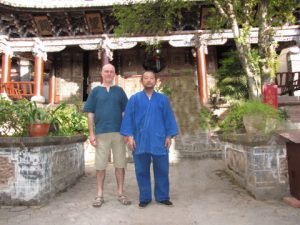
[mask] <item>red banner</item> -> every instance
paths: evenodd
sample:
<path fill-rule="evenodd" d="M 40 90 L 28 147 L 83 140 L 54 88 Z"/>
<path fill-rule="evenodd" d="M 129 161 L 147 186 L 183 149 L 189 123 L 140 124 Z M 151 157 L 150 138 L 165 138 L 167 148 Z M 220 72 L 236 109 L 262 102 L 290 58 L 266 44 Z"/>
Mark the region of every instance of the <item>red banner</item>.
<path fill-rule="evenodd" d="M 271 84 L 264 84 L 263 87 L 263 102 L 266 104 L 270 105 L 275 108 L 278 108 L 278 96 L 277 91 L 278 93 L 278 89 L 277 85 Z"/>

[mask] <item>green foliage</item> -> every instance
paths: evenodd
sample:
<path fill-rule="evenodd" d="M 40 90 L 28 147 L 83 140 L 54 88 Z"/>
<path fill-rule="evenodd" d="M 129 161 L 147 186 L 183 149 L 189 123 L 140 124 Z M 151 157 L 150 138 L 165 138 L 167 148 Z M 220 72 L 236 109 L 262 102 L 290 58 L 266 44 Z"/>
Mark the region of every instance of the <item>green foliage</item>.
<path fill-rule="evenodd" d="M 218 119 L 216 115 L 214 115 L 212 110 L 211 109 L 204 106 L 202 106 L 199 113 L 199 124 L 200 128 L 206 131 L 208 131 L 214 129 L 218 126 Z"/>
<path fill-rule="evenodd" d="M 79 134 L 79 133 L 87 135 L 88 133 L 87 118 L 84 113 L 79 112 L 76 107 L 77 106 L 73 106 L 69 105 L 68 106 L 58 111 L 55 115 L 55 120 L 54 129 L 50 130 L 50 135 L 55 136 L 70 136 L 75 134 Z"/>
<path fill-rule="evenodd" d="M 223 57 L 220 61 L 221 66 L 220 66 L 215 75 L 215 78 L 217 82 L 216 84 L 221 96 L 225 97 L 227 99 L 244 100 L 249 98 L 247 85 L 247 81 L 246 76 L 242 68 L 238 55 L 236 51 L 229 51 L 231 52 L 226 52 L 221 56 Z"/>
<path fill-rule="evenodd" d="M 203 28 L 206 29 L 210 29 L 214 31 L 217 31 L 221 29 L 225 29 L 230 28 L 228 22 L 225 18 L 220 16 L 218 13 L 217 9 L 214 7 L 209 7 L 208 10 L 208 14 L 209 16 L 204 19 L 206 19 Z"/>
<path fill-rule="evenodd" d="M 87 134 L 87 119 L 84 114 L 77 110 L 76 107 L 67 105 L 68 104 L 63 103 L 57 106 L 53 106 L 39 107 L 35 102 L 31 102 L 27 100 L 11 101 L 5 100 L 7 99 L 0 98 L 0 136 L 28 136 L 28 124 L 33 123 L 49 123 L 57 129 L 50 131 L 50 135 L 54 135 L 65 136 L 73 135 L 79 133 Z"/>
<path fill-rule="evenodd" d="M 18 136 L 22 135 L 26 133 L 25 127 L 26 121 L 25 123 L 24 118 L 22 115 L 22 109 L 26 107 L 26 102 L 22 101 L 15 102 L 9 101 L 3 98 L 0 98 L 0 136 L 9 136 L 13 135 Z"/>
<path fill-rule="evenodd" d="M 248 24 L 253 27 L 257 27 L 259 22 L 258 19 L 257 8 L 258 10 L 260 3 L 261 5 L 261 0 L 234 1 L 228 0 L 208 0 L 208 2 L 215 5 L 218 3 L 224 10 L 228 17 L 229 13 L 229 4 L 232 4 L 233 10 L 237 19 L 239 25 L 243 25 Z M 293 13 L 294 9 L 299 5 L 299 0 L 270 0 L 267 4 L 268 13 L 266 15 L 268 20 L 270 21 L 272 26 L 281 26 L 287 23 L 293 23 L 295 20 Z M 212 18 L 220 20 L 218 13 L 213 14 Z M 224 17 L 223 20 L 227 20 Z"/>
<path fill-rule="evenodd" d="M 267 119 L 272 119 L 275 121 L 276 125 L 280 123 L 283 120 L 280 111 L 266 104 L 265 104 L 258 100 L 249 100 L 251 101 L 242 102 L 233 104 L 230 108 L 225 118 L 220 124 L 220 129 L 223 133 L 227 134 L 232 133 L 236 133 L 242 131 L 246 130 L 245 129 L 243 121 L 243 117 L 246 115 L 258 115 L 262 117 L 264 122 L 265 121 L 269 120 Z M 261 124 L 263 130 L 264 128 L 265 130 L 265 124 Z"/>
<path fill-rule="evenodd" d="M 115 34 L 120 36 L 138 34 L 161 34 L 172 30 L 175 19 L 180 20 L 182 17 L 181 9 L 189 9 L 193 3 L 189 1 L 179 0 L 146 0 L 142 2 L 144 3 L 134 4 L 130 1 L 125 2 L 128 4 L 120 5 L 114 5 L 112 14 L 117 20 L 119 24 L 114 31 Z"/>
<path fill-rule="evenodd" d="M 40 106 L 40 107 L 34 102 L 27 101 L 27 103 L 25 103 L 26 109 L 24 112 L 25 120 L 27 116 L 27 119 L 28 123 L 32 124 L 37 123 L 47 123 L 51 124 L 55 119 L 55 115 L 57 111 L 61 109 L 66 107 L 66 105 L 65 104 L 61 104 L 57 107 L 51 107 L 50 105 L 45 107 L 46 106 Z"/>
<path fill-rule="evenodd" d="M 252 98 L 258 97 L 261 93 L 261 81 L 266 81 L 273 77 L 276 71 L 276 55 L 275 53 L 276 43 L 272 41 L 274 33 L 274 27 L 289 24 L 294 24 L 295 19 L 293 14 L 299 1 L 297 0 L 272 0 L 268 1 L 252 0 L 242 1 L 220 0 L 209 0 L 208 2 L 216 7 L 218 13 L 214 14 L 211 14 L 211 21 L 215 20 L 219 22 L 221 17 L 232 30 L 234 35 L 234 39 L 239 55 L 243 62 L 243 70 L 247 77 L 249 88 L 248 86 L 249 97 Z M 258 27 L 258 42 L 259 50 L 257 56 L 253 55 L 253 51 L 256 47 L 251 44 L 251 40 L 249 37 L 249 31 L 254 27 Z"/>
<path fill-rule="evenodd" d="M 160 85 L 160 86 L 156 88 L 156 91 L 164 94 L 168 96 L 170 96 L 172 92 L 172 88 L 168 85 L 167 84 L 164 84 Z"/>
<path fill-rule="evenodd" d="M 80 112 L 83 110 L 83 102 L 81 98 L 82 97 L 78 97 L 80 96 L 73 94 L 75 95 L 71 95 L 68 99 L 63 101 L 63 103 L 70 105 L 74 105 L 79 113 Z"/>
<path fill-rule="evenodd" d="M 287 113 L 289 112 L 284 108 L 279 108 L 279 116 L 282 120 L 286 120 L 291 116 Z"/>
<path fill-rule="evenodd" d="M 288 23 L 290 24 L 295 22 L 295 18 L 293 14 L 294 10 L 300 2 L 297 0 L 271 0 L 273 1 L 269 1 L 269 14 L 267 15 L 268 17 L 272 22 L 272 26 L 280 26 L 284 25 Z"/>

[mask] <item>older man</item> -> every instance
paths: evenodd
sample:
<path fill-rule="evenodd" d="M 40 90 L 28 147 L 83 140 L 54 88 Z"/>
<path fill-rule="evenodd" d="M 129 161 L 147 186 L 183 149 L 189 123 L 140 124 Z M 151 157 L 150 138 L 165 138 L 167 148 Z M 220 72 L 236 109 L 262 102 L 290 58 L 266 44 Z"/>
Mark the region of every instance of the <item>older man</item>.
<path fill-rule="evenodd" d="M 124 182 L 126 162 L 126 151 L 125 144 L 122 137 L 119 132 L 122 120 L 122 114 L 124 111 L 128 100 L 126 95 L 122 88 L 113 84 L 115 73 L 115 67 L 109 63 L 103 66 L 101 73 L 103 81 L 101 86 L 95 87 L 92 91 L 87 100 L 84 109 L 88 114 L 89 139 L 91 144 L 96 147 L 95 158 L 96 180 L 96 196 L 92 206 L 99 207 L 104 203 L 103 190 L 106 171 L 110 151 L 112 150 L 113 154 L 113 159 L 115 170 L 115 174 L 117 182 L 117 187 L 118 199 L 122 204 L 127 205 L 132 204 L 124 194 Z"/>

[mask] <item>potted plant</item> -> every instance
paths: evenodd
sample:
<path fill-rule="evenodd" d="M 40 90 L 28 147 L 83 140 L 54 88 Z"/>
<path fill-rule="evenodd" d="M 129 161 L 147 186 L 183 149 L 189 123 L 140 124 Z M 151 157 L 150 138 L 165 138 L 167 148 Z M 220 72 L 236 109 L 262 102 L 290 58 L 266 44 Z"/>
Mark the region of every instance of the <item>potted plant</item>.
<path fill-rule="evenodd" d="M 266 135 L 277 129 L 281 124 L 284 119 L 280 110 L 276 109 L 269 105 L 265 104 L 258 100 L 248 100 L 248 101 L 237 103 L 231 106 L 224 120 L 220 124 L 220 129 L 224 134 L 245 132 L 252 135 Z"/>
<path fill-rule="evenodd" d="M 49 133 L 48 135 L 55 136 L 71 136 L 79 134 L 83 134 L 88 135 L 87 117 L 82 111 L 82 105 L 72 104 L 65 102 L 57 106 L 52 105 L 44 106 L 40 106 L 33 102 L 29 102 L 28 100 L 24 99 L 16 101 L 10 101 L 0 97 L 0 137 L 13 137 L 11 136 L 19 137 L 31 135 L 36 137 L 36 134 L 28 131 L 36 127 L 46 127 L 46 132 L 37 135 L 47 135 L 48 125 L 50 124 Z M 45 125 L 39 125 L 41 124 L 47 124 Z"/>
<path fill-rule="evenodd" d="M 28 118 L 28 129 L 29 135 L 33 137 L 38 136 L 47 136 L 49 131 L 50 124 L 56 123 L 55 118 L 55 114 L 57 111 L 65 106 L 65 104 L 61 104 L 57 107 L 56 108 L 52 108 L 49 106 L 44 107 L 40 107 L 35 103 L 37 102 L 28 102 L 28 105 L 26 109 L 26 115 Z"/>

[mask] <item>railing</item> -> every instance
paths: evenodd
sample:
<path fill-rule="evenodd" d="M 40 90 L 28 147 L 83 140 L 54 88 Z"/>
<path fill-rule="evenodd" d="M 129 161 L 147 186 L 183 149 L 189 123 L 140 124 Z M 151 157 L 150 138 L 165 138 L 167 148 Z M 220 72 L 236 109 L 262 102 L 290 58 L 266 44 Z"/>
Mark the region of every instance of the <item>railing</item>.
<path fill-rule="evenodd" d="M 285 72 L 281 73 L 277 73 L 276 75 L 275 82 L 277 85 L 280 91 L 280 93 L 278 94 L 283 95 L 288 94 L 291 96 L 292 96 L 294 91 L 299 90 L 300 90 L 300 72 Z"/>
<path fill-rule="evenodd" d="M 17 99 L 28 98 L 34 96 L 34 82 L 32 81 L 29 81 L 25 82 L 9 82 L 1 84 L 8 96 L 13 99 Z"/>

